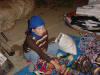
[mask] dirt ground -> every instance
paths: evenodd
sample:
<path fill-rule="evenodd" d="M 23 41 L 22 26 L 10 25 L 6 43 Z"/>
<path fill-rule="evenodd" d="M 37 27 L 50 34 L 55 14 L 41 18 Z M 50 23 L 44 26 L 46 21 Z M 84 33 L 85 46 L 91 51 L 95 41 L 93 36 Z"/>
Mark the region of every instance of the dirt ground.
<path fill-rule="evenodd" d="M 64 24 L 64 15 L 73 11 L 76 9 L 75 7 L 46 7 L 46 6 L 41 6 L 41 7 L 38 7 L 34 9 L 33 15 L 38 15 L 41 16 L 43 19 L 45 21 L 46 27 L 47 29 L 49 34 L 49 41 L 53 41 L 58 36 L 59 33 L 62 32 L 67 34 L 72 34 L 72 35 L 79 37 L 80 35 L 79 35 L 79 32 L 76 31 L 71 29 L 71 28 L 68 27 Z M 16 50 L 16 54 L 14 55 L 15 56 L 9 57 L 10 59 L 13 63 L 14 64 L 14 68 L 11 70 L 11 72 L 8 73 L 8 75 L 13 75 L 16 72 L 17 72 L 26 65 L 27 65 L 26 61 L 23 56 L 23 58 L 22 43 L 23 43 L 23 41 L 21 42 L 21 45 L 20 42 L 19 42 L 19 44 L 15 44 L 15 45 L 13 45 L 14 49 Z M 27 25 L 27 21 L 25 20 L 24 21 L 21 20 L 21 21 L 19 21 L 16 23 L 17 24 L 17 27 L 15 29 L 12 30 L 13 34 L 8 32 L 8 33 L 5 33 L 8 34 L 9 33 L 9 35 L 8 36 L 13 39 L 14 38 L 14 39 L 17 39 L 17 41 L 21 41 L 19 39 L 22 39 L 23 40 L 25 39 L 25 35 L 24 32 L 25 32 L 25 30 L 27 29 L 27 26 L 24 25 Z M 12 35 L 14 36 L 13 38 L 12 37 L 10 37 Z M 16 37 L 13 34 L 16 34 Z M 16 33 L 18 33 L 18 37 Z M 17 27 L 18 27 L 18 28 Z M 23 27 L 24 27 L 24 28 Z M 22 28 L 23 28 L 23 29 Z M 15 38 L 14 37 L 15 37 Z M 19 44 L 20 44 L 20 45 Z"/>

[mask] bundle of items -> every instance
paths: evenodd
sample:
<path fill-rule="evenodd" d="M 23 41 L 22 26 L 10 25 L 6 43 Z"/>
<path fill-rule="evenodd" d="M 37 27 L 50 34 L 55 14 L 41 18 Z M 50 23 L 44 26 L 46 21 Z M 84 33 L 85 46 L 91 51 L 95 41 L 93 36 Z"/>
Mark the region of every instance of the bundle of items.
<path fill-rule="evenodd" d="M 91 71 L 92 65 L 92 64 L 88 57 L 86 55 L 82 54 L 80 55 L 79 55 L 72 65 L 72 68 L 85 74 L 87 74 L 89 71 L 90 75 L 92 75 L 92 69 Z"/>
<path fill-rule="evenodd" d="M 7 75 L 8 72 L 11 71 L 12 68 L 14 67 L 10 60 L 0 52 L 0 75 Z"/>
<path fill-rule="evenodd" d="M 99 19 L 95 18 L 97 17 L 92 16 L 88 16 L 76 15 L 75 13 L 75 15 L 68 17 L 66 14 L 64 19 L 66 24 L 67 25 L 73 29 L 74 29 L 80 32 L 86 32 L 84 33 L 89 32 L 95 32 L 99 33 L 100 31 L 100 23 Z M 69 15 L 69 14 L 68 13 L 68 15 Z"/>
<path fill-rule="evenodd" d="M 76 14 L 85 15 L 91 16 L 95 16 L 96 18 L 100 19 L 100 1 L 95 2 L 97 1 L 93 2 L 95 3 L 91 3 L 87 5 L 80 7 L 79 6 L 76 10 Z"/>
<path fill-rule="evenodd" d="M 58 64 L 64 67 L 60 68 L 62 69 L 58 72 L 58 70 L 57 72 L 54 66 L 50 63 L 48 63 L 45 61 L 41 59 L 38 60 L 36 65 L 35 66 L 34 73 L 35 71 L 36 75 L 42 74 L 45 75 L 85 75 L 83 74 L 87 75 L 91 75 L 92 72 L 91 71 L 92 65 L 89 59 L 88 58 L 87 59 L 85 55 L 84 58 L 82 54 L 82 57 L 80 54 L 80 58 L 79 56 L 77 60 L 75 60 L 75 61 L 71 66 L 67 66 L 66 65 L 71 64 L 70 63 L 73 57 L 71 56 L 73 55 L 67 54 L 64 55 L 58 58 L 55 58 L 56 61 L 60 63 Z M 65 65 L 66 66 L 64 66 L 62 65 Z"/>
<path fill-rule="evenodd" d="M 64 66 L 62 68 L 60 72 L 56 71 L 55 67 L 54 67 L 54 65 L 52 65 L 51 63 L 48 63 L 45 61 L 41 59 L 40 59 L 37 61 L 37 64 L 35 66 L 34 72 L 38 75 L 38 74 L 43 74 L 43 75 L 72 75 L 72 69 L 70 67 L 66 67 Z M 61 64 L 64 65 L 66 63 L 66 59 L 68 63 L 68 59 L 65 58 L 65 59 L 63 58 L 63 59 L 60 59 L 58 60 L 58 58 L 55 58 L 56 61 L 59 62 L 59 63 L 61 65 Z M 65 61 L 64 61 L 65 60 Z M 60 62 L 59 62 L 60 61 Z"/>
<path fill-rule="evenodd" d="M 13 49 L 9 46 L 7 42 L 8 42 L 8 38 L 5 36 L 3 32 L 0 32 L 0 75 L 5 75 L 10 71 L 12 71 L 10 70 L 14 67 L 12 62 L 8 59 L 8 56 L 13 56 L 15 53 Z"/>
<path fill-rule="evenodd" d="M 73 12 L 69 14 L 65 14 L 64 20 L 66 24 L 67 25 L 73 29 L 77 30 L 77 31 L 85 33 L 88 32 L 93 32 L 100 33 L 100 4 L 94 4 L 92 5 L 87 5 L 82 7 L 78 7 L 75 12 Z"/>
<path fill-rule="evenodd" d="M 46 75 L 54 73 L 55 75 L 56 71 L 54 67 L 51 63 L 48 63 L 42 59 L 39 59 L 34 67 L 34 71 L 36 74 L 40 74 L 40 73 L 44 75 Z"/>

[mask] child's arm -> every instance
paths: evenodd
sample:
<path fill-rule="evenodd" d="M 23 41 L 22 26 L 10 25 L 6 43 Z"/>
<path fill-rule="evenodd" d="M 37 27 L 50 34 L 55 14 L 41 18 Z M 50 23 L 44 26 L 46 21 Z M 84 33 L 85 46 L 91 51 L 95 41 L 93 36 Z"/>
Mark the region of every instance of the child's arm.
<path fill-rule="evenodd" d="M 59 65 L 58 61 L 54 60 L 51 60 L 50 63 L 54 65 L 57 71 L 61 71 L 62 67 L 63 69 L 65 65 Z"/>
<path fill-rule="evenodd" d="M 39 56 L 48 62 L 49 62 L 53 59 L 51 58 L 42 51 L 41 48 L 39 48 L 36 44 L 34 40 L 33 40 L 31 35 L 29 35 L 25 38 L 27 39 L 25 40 L 28 45 L 28 47 L 35 51 Z"/>
<path fill-rule="evenodd" d="M 44 52 L 46 52 L 48 47 L 48 34 L 47 34 L 42 37 L 42 38 L 37 40 L 36 43 L 42 50 Z"/>

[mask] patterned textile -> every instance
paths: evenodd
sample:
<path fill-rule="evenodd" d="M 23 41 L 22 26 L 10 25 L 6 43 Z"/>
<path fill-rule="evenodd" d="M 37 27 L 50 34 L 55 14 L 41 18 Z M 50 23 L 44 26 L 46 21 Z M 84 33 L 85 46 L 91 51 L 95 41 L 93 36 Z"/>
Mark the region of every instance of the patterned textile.
<path fill-rule="evenodd" d="M 47 62 L 41 59 L 40 58 L 37 62 L 37 64 L 35 66 L 35 70 L 34 71 L 36 74 L 41 72 L 43 75 L 72 75 L 72 69 L 69 67 L 67 67 L 63 66 L 60 72 L 57 72 L 55 68 L 51 63 L 47 63 Z M 61 59 L 55 58 L 56 61 L 59 61 L 60 66 L 61 65 L 65 65 L 63 64 L 68 63 L 68 61 L 67 57 L 64 56 L 63 59 L 59 58 Z M 64 59 L 64 57 L 65 57 L 65 58 Z M 67 62 L 66 63 L 66 61 L 67 61 Z"/>
<path fill-rule="evenodd" d="M 100 20 L 97 18 L 93 16 L 88 16 L 76 14 L 75 12 L 71 12 L 73 13 L 69 13 L 64 15 L 64 19 L 65 25 L 66 25 L 71 28 L 77 31 L 82 33 L 86 33 L 91 32 L 100 33 Z"/>
<path fill-rule="evenodd" d="M 87 33 L 83 35 L 82 36 L 80 40 L 80 50 L 86 51 L 85 52 L 86 56 L 88 56 L 92 63 L 95 63 L 95 61 L 97 57 L 100 53 L 100 39 L 97 38 L 100 37 L 100 35 L 96 35 L 95 33 Z"/>
<path fill-rule="evenodd" d="M 81 56 L 80 54 L 71 66 L 72 68 L 85 74 L 87 74 L 89 71 L 90 75 L 91 75 L 92 71 L 92 68 L 93 66 L 91 62 L 87 56 L 83 54 L 81 54 Z"/>
<path fill-rule="evenodd" d="M 81 63 L 82 64 L 71 64 L 78 67 L 67 66 L 67 68 L 65 65 L 70 63 L 71 62 L 73 58 L 72 55 L 68 54 L 66 54 L 66 55 L 55 58 L 56 61 L 59 62 L 59 65 L 62 66 L 60 72 L 57 72 L 55 68 L 51 63 L 47 63 L 47 62 L 41 59 L 38 60 L 36 65 L 35 66 L 34 72 L 37 74 L 41 74 L 40 73 L 44 75 L 85 75 L 83 74 L 87 75 L 91 75 L 90 72 L 90 68 L 92 68 L 92 64 L 86 59 L 86 57 L 85 57 L 81 60 L 79 60 L 80 58 L 79 56 L 78 59 L 79 61 L 78 61 L 76 60 L 77 63 L 80 61 Z M 76 66 L 78 65 L 81 67 Z M 85 58 L 86 60 L 84 60 L 84 58 Z M 77 69 L 78 68 L 80 69 Z"/>

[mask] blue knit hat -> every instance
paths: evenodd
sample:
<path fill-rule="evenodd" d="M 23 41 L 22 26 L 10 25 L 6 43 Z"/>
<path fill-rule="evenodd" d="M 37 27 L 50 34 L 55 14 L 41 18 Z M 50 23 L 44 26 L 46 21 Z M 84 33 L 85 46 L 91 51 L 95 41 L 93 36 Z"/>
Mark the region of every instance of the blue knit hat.
<path fill-rule="evenodd" d="M 35 28 L 40 26 L 45 25 L 45 24 L 41 17 L 39 16 L 32 16 L 29 20 L 29 29 Z"/>

